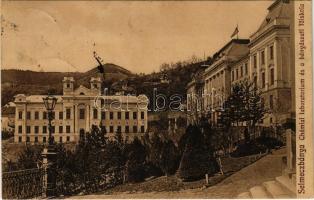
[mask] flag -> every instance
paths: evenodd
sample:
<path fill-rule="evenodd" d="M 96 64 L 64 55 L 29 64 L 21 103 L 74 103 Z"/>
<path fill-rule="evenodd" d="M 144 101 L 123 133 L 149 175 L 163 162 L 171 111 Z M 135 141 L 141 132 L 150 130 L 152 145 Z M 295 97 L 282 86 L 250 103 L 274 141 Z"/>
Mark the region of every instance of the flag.
<path fill-rule="evenodd" d="M 239 32 L 238 28 L 238 24 L 231 36 L 231 38 L 235 36 L 236 34 L 237 36 Z"/>

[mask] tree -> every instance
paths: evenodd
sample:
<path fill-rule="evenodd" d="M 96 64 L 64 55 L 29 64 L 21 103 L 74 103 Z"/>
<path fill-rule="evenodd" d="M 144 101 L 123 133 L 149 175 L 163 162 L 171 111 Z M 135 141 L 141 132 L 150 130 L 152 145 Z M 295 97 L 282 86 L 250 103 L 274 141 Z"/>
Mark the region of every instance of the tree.
<path fill-rule="evenodd" d="M 126 153 L 127 152 L 126 172 L 126 176 L 128 181 L 131 182 L 136 182 L 143 181 L 145 177 L 145 169 L 146 153 L 145 148 L 142 144 L 138 138 L 135 138 L 132 143 L 128 145 Z"/>
<path fill-rule="evenodd" d="M 201 132 L 198 126 L 192 125 L 194 126 L 189 127 L 189 132 L 193 133 L 186 138 L 186 143 L 184 151 L 181 160 L 179 168 L 179 176 L 184 180 L 195 180 L 201 178 L 203 178 L 205 174 L 213 174 L 219 169 L 216 161 L 213 157 L 212 154 L 204 144 L 204 137 Z"/>
<path fill-rule="evenodd" d="M 175 173 L 177 168 L 178 168 L 178 164 L 179 156 L 178 151 L 172 140 L 166 140 L 162 145 L 160 156 L 159 165 L 165 175 L 167 176 Z"/>

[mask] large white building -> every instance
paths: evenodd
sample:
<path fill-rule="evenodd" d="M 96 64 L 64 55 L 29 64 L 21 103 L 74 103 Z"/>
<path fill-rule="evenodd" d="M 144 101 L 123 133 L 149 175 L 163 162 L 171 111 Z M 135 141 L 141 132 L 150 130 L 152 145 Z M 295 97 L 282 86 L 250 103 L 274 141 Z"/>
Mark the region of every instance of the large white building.
<path fill-rule="evenodd" d="M 113 137 L 117 132 L 121 132 L 124 139 L 131 140 L 136 136 L 140 137 L 147 131 L 147 105 L 148 101 L 146 96 L 142 95 L 138 96 L 108 96 L 102 95 L 100 78 L 91 78 L 90 83 L 90 89 L 81 85 L 74 90 L 74 81 L 73 77 L 64 77 L 63 84 L 63 95 L 55 95 L 57 102 L 54 111 L 52 125 L 52 134 L 55 142 L 78 142 L 80 138 L 90 131 L 92 125 L 100 126 L 107 131 L 107 137 Z M 43 102 L 44 95 L 36 95 L 26 96 L 22 93 L 15 96 L 16 111 L 15 120 L 15 130 L 14 141 L 18 143 L 22 142 L 37 143 L 44 143 L 48 142 L 48 125 L 47 112 Z"/>
<path fill-rule="evenodd" d="M 245 79 L 252 80 L 261 92 L 264 104 L 269 110 L 260 124 L 263 126 L 269 126 L 288 123 L 293 123 L 295 118 L 295 96 L 294 35 L 294 5 L 292 1 L 282 0 L 276 0 L 269 6 L 267 15 L 257 30 L 251 35 L 249 39 L 233 39 L 217 52 L 213 56 L 213 63 L 202 72 L 202 77 L 198 77 L 198 82 L 202 85 L 195 89 L 194 84 L 195 80 L 191 81 L 188 86 L 188 94 L 204 94 L 202 97 L 203 109 L 206 112 L 211 111 L 210 120 L 216 124 L 219 117 L 219 109 L 224 101 L 230 94 L 232 85 Z M 188 118 L 188 123 L 193 123 L 193 119 Z"/>

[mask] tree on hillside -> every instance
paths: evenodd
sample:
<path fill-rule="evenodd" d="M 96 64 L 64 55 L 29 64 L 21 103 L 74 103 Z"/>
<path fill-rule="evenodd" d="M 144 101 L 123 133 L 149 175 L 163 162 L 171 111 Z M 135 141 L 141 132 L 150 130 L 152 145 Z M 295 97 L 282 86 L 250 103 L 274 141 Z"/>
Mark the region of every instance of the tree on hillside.
<path fill-rule="evenodd" d="M 190 126 L 190 130 L 193 134 L 187 137 L 187 141 L 185 147 L 181 160 L 179 168 L 179 176 L 184 180 L 195 180 L 201 178 L 203 178 L 205 174 L 213 174 L 218 170 L 218 166 L 216 161 L 213 157 L 212 152 L 208 151 L 208 147 L 205 147 L 204 141 L 204 137 L 201 132 L 201 130 L 195 125 L 191 127 Z"/>
<path fill-rule="evenodd" d="M 145 169 L 146 153 L 145 148 L 142 144 L 140 140 L 136 137 L 131 144 L 128 145 L 127 150 L 126 174 L 126 177 L 127 181 L 132 182 L 136 182 L 143 181 L 145 177 Z"/>
<path fill-rule="evenodd" d="M 162 145 L 160 156 L 159 165 L 165 175 L 167 176 L 175 173 L 178 167 L 178 163 L 179 157 L 178 151 L 172 140 L 166 140 Z"/>

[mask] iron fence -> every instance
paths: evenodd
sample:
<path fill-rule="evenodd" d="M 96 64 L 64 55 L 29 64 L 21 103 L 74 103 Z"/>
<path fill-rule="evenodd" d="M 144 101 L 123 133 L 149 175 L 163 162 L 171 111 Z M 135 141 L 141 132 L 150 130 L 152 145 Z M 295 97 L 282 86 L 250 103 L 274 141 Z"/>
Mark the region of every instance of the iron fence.
<path fill-rule="evenodd" d="M 44 189 L 44 170 L 41 168 L 38 169 L 37 168 L 33 169 L 29 169 L 10 172 L 4 172 L 2 175 L 2 198 L 5 199 L 26 199 L 40 197 L 43 195 Z"/>

